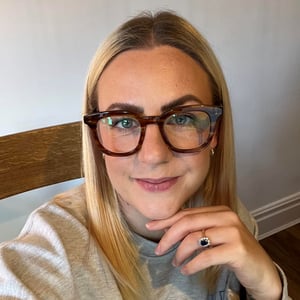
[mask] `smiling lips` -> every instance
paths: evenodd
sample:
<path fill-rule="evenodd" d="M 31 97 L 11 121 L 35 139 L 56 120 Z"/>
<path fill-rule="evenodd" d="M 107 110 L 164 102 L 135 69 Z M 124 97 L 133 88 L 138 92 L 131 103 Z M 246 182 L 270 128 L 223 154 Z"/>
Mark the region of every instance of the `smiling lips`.
<path fill-rule="evenodd" d="M 165 178 L 156 179 L 144 178 L 136 178 L 135 180 L 142 188 L 148 192 L 162 192 L 167 190 L 171 188 L 177 181 L 179 177 L 169 177 Z"/>

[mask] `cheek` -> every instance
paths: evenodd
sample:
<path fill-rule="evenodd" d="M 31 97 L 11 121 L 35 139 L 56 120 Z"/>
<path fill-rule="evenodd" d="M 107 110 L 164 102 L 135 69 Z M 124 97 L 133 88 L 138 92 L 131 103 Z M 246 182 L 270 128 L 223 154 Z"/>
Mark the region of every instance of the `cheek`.
<path fill-rule="evenodd" d="M 197 182 L 199 186 L 200 187 L 204 181 L 208 173 L 210 165 L 210 152 L 206 150 L 200 153 L 199 153 L 187 160 L 187 162 L 192 179 L 195 183 Z"/>
<path fill-rule="evenodd" d="M 119 158 L 106 156 L 105 159 L 105 163 L 108 175 L 110 180 L 112 184 L 115 188 L 120 185 L 124 184 L 124 179 L 126 172 L 127 171 L 129 167 L 129 163 L 126 161 Z"/>

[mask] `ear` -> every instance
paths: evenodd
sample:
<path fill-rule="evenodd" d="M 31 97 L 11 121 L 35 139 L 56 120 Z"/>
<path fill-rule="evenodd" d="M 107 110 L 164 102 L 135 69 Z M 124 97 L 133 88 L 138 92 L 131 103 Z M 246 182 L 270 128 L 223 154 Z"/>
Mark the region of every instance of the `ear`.
<path fill-rule="evenodd" d="M 213 149 L 217 146 L 218 142 L 218 137 L 216 133 L 215 133 L 212 138 L 211 142 L 210 143 L 210 147 Z"/>

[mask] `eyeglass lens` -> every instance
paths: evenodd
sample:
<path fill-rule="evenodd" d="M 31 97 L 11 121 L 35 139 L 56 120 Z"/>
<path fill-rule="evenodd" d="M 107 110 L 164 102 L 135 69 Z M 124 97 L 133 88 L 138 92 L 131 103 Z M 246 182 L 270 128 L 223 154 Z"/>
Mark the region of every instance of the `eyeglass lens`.
<path fill-rule="evenodd" d="M 174 113 L 162 119 L 163 138 L 167 140 L 173 147 L 179 150 L 187 150 L 197 148 L 206 143 L 210 136 L 210 119 L 208 114 L 203 111 L 186 111 L 182 112 Z M 102 117 L 97 124 L 97 131 L 99 140 L 103 147 L 112 152 L 117 153 L 124 153 L 132 151 L 138 146 L 142 132 L 142 125 L 135 115 L 125 114 Z"/>

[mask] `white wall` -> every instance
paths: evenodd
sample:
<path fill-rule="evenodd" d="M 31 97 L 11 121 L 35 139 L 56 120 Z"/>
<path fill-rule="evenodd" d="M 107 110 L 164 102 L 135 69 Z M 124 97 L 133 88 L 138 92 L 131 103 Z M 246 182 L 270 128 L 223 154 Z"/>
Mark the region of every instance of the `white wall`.
<path fill-rule="evenodd" d="M 300 191 L 300 127 L 299 123 L 300 113 L 300 36 L 299 32 L 300 18 L 300 2 L 296 0 L 212 0 L 168 1 L 154 0 L 150 1 L 118 0 L 108 1 L 86 0 L 0 0 L 0 136 L 16 132 L 80 119 L 81 103 L 86 70 L 93 54 L 104 37 L 123 21 L 143 9 L 169 8 L 176 11 L 188 19 L 208 38 L 216 52 L 224 69 L 230 90 L 234 114 L 239 185 L 239 193 L 249 209 L 255 209 Z M 27 193 L 18 198 L 0 201 L 0 241 L 15 235 L 29 212 L 57 192 L 67 187 L 63 185 L 33 194 Z M 20 209 L 20 201 L 25 208 Z"/>

